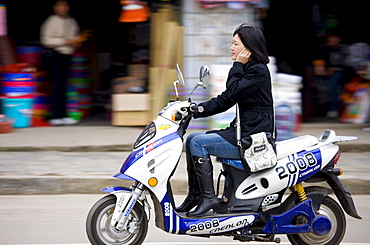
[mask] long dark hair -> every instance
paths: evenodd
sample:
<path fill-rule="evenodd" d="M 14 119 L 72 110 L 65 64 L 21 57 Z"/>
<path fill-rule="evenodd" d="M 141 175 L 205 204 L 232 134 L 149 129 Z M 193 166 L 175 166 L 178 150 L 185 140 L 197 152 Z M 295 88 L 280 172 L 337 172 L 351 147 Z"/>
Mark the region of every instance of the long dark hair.
<path fill-rule="evenodd" d="M 234 32 L 233 36 L 238 35 L 242 42 L 245 47 L 246 48 L 251 51 L 251 56 L 252 60 L 256 61 L 256 62 L 265 64 L 269 63 L 269 60 L 266 46 L 266 42 L 263 34 L 261 30 L 257 27 L 245 24 L 241 24 Z"/>

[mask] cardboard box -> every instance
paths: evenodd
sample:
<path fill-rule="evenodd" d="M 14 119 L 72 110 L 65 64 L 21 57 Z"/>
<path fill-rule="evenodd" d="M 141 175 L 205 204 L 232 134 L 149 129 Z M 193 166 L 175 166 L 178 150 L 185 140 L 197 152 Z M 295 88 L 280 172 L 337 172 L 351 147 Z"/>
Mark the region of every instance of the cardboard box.
<path fill-rule="evenodd" d="M 117 126 L 146 126 L 151 120 L 149 116 L 149 111 L 113 111 L 112 114 L 112 125 Z"/>
<path fill-rule="evenodd" d="M 146 86 L 146 80 L 142 78 L 130 77 L 123 77 L 119 78 L 116 78 L 112 80 L 113 93 L 116 94 L 129 93 L 130 88 L 134 87 L 138 87 L 145 88 Z"/>
<path fill-rule="evenodd" d="M 144 126 L 148 124 L 151 120 L 150 115 L 150 94 L 113 94 L 112 97 L 112 125 L 119 126 Z"/>
<path fill-rule="evenodd" d="M 149 66 L 144 64 L 132 64 L 134 65 L 129 65 L 128 69 L 128 73 L 130 77 L 132 77 L 146 79 L 148 78 L 148 72 Z"/>
<path fill-rule="evenodd" d="M 142 93 L 144 94 L 113 94 L 112 97 L 112 111 L 146 111 L 150 110 L 150 95 L 146 93 Z"/>

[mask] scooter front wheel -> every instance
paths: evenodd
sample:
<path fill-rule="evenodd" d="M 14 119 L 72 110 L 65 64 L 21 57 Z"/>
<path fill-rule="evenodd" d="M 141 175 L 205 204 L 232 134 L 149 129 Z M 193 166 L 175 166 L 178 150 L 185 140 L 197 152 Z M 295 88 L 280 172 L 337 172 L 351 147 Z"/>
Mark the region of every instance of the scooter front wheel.
<path fill-rule="evenodd" d="M 290 242 L 294 245 L 336 245 L 340 244 L 344 236 L 346 229 L 346 221 L 345 216 L 341 208 L 336 201 L 328 196 L 326 196 L 323 200 L 318 211 L 319 214 L 327 217 L 330 221 L 332 226 L 330 231 L 325 235 L 319 235 L 312 233 L 289 234 L 287 236 Z M 294 224 L 304 223 L 304 219 L 297 219 L 297 223 Z"/>
<path fill-rule="evenodd" d="M 148 228 L 147 216 L 141 204 L 137 202 L 131 212 L 126 230 L 120 231 L 111 226 L 111 221 L 116 202 L 116 197 L 113 195 L 107 195 L 96 202 L 91 209 L 87 217 L 86 226 L 86 230 L 89 241 L 94 245 L 138 245 L 142 244 L 146 236 Z"/>

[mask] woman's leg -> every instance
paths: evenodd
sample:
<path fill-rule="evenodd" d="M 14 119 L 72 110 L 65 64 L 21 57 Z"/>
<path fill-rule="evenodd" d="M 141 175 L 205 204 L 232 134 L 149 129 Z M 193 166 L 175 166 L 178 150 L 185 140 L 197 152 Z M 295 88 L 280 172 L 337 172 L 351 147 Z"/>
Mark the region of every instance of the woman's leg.
<path fill-rule="evenodd" d="M 206 133 L 204 132 L 198 132 L 191 134 L 187 137 L 186 144 L 186 160 L 187 164 L 188 186 L 188 192 L 187 196 L 181 205 L 175 209 L 179 212 L 188 212 L 198 204 L 200 199 L 200 189 L 198 181 L 195 170 L 194 163 L 190 150 L 188 146 L 190 141 L 195 137 L 198 135 L 202 135 Z"/>
<path fill-rule="evenodd" d="M 189 135 L 186 140 L 186 146 L 185 144 L 186 150 L 186 152 L 191 154 L 191 150 L 189 145 L 193 138 L 201 135 L 205 135 L 207 133 L 204 131 L 200 132 L 196 132 Z"/>
<path fill-rule="evenodd" d="M 214 133 L 208 134 L 199 134 L 195 135 L 191 138 L 189 142 L 187 140 L 187 151 L 189 147 L 189 152 L 191 152 L 192 156 L 196 156 L 201 157 L 207 155 L 211 155 L 225 158 L 236 159 L 240 159 L 239 151 L 238 148 L 227 141 L 219 135 Z"/>
<path fill-rule="evenodd" d="M 212 134 L 200 134 L 193 137 L 189 140 L 189 144 L 187 144 L 195 162 L 195 167 L 201 191 L 201 199 L 198 205 L 195 210 L 187 213 L 188 216 L 193 216 L 197 217 L 202 216 L 212 209 L 215 209 L 219 204 L 218 198 L 215 194 L 213 182 L 213 166 L 211 160 L 210 155 L 214 155 L 227 158 L 232 158 L 236 159 L 239 158 L 239 152 L 237 148 L 225 140 L 220 136 L 216 134 L 210 133 Z"/>

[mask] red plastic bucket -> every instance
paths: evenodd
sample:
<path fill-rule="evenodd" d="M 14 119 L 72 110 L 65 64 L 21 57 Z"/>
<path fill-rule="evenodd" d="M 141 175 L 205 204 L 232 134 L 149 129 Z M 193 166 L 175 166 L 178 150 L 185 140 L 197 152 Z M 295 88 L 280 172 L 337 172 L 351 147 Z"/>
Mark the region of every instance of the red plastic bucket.
<path fill-rule="evenodd" d="M 36 84 L 36 82 L 32 81 L 5 81 L 1 82 L 2 86 L 5 87 L 34 87 Z"/>

